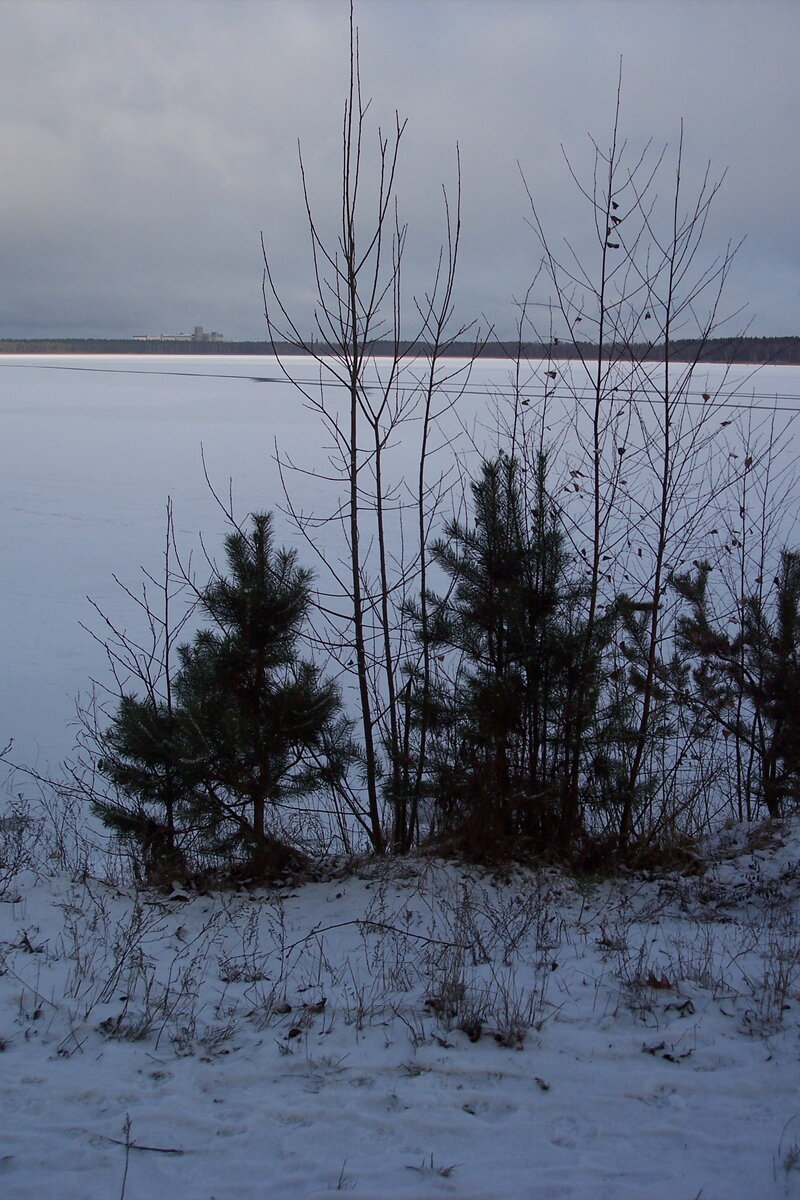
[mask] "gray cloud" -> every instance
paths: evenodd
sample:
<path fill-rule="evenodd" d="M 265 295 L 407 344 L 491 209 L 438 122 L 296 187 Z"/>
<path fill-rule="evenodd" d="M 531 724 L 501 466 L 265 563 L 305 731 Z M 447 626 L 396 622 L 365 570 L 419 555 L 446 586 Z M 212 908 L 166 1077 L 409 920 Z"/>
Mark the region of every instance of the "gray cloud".
<path fill-rule="evenodd" d="M 307 243 L 298 184 L 296 142 L 302 141 L 316 207 L 323 221 L 337 215 L 340 114 L 347 79 L 347 0 L 194 0 L 4 1 L 0 56 L 0 336 L 73 335 L 125 336 L 135 332 L 184 330 L 199 322 L 233 337 L 261 337 L 259 230 L 263 228 L 287 295 L 304 320 L 308 311 Z M 464 179 L 464 236 L 459 315 L 485 315 L 510 333 L 514 296 L 523 292 L 538 262 L 518 162 L 551 237 L 588 248 L 589 214 L 571 182 L 560 150 L 563 144 L 579 172 L 591 171 L 590 132 L 604 145 L 609 137 L 620 59 L 623 65 L 622 127 L 634 152 L 648 140 L 674 145 L 684 118 L 687 187 L 698 182 L 709 159 L 714 173 L 729 172 L 708 226 L 706 249 L 710 257 L 747 235 L 728 289 L 728 308 L 749 307 L 744 318 L 757 334 L 800 333 L 800 245 L 795 198 L 800 191 L 800 162 L 795 143 L 800 84 L 793 59 L 800 37 L 800 5 L 784 0 L 359 0 L 363 83 L 376 121 L 389 125 L 396 109 L 409 118 L 399 183 L 402 214 L 409 224 L 408 289 L 424 287 L 441 237 L 441 184 L 454 182 L 456 140 L 460 144 Z"/>

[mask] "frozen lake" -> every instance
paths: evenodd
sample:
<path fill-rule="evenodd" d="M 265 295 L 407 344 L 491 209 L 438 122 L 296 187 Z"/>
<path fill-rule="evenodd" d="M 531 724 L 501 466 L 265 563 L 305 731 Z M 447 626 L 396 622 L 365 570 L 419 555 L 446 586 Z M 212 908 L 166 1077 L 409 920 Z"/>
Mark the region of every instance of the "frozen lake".
<path fill-rule="evenodd" d="M 166 501 L 171 496 L 178 545 L 198 561 L 199 533 L 212 553 L 219 548 L 227 527 L 204 479 L 203 458 L 214 486 L 227 499 L 231 479 L 236 515 L 276 507 L 283 499 L 274 447 L 304 466 L 325 465 L 324 436 L 316 418 L 305 409 L 303 399 L 287 382 L 263 382 L 280 377 L 274 360 L 242 357 L 10 356 L 0 359 L 0 544 L 5 577 L 3 637 L 0 641 L 0 746 L 13 736 L 15 757 L 46 773 L 62 760 L 74 743 L 75 699 L 104 668 L 103 654 L 80 623 L 100 628 L 87 596 L 115 618 L 135 629 L 137 614 L 112 577 L 136 589 L 141 565 L 158 574 L 164 543 Z M 302 504 L 315 502 L 314 480 L 299 476 L 292 482 Z M 292 369 L 306 379 L 312 374 L 309 360 L 291 359 Z M 288 544 L 293 538 L 287 521 L 278 521 L 278 537 Z M 477 371 L 484 381 L 498 376 L 497 367 Z M 200 561 L 198 579 L 207 575 Z"/>
<path fill-rule="evenodd" d="M 237 357 L 49 356 L 0 358 L 0 551 L 4 568 L 3 635 L 0 641 L 0 746 L 13 736 L 16 759 L 52 772 L 74 744 L 75 697 L 105 670 L 103 654 L 80 623 L 99 627 L 87 595 L 121 622 L 135 625 L 136 615 L 114 582 L 113 576 L 136 588 L 142 564 L 157 573 L 163 550 L 166 500 L 171 496 L 178 539 L 183 551 L 197 550 L 199 532 L 213 553 L 220 545 L 226 526 L 204 480 L 201 452 L 214 485 L 225 495 L 231 479 L 237 516 L 280 505 L 281 487 L 274 459 L 276 441 L 284 453 L 306 467 L 325 464 L 324 438 L 317 418 L 308 412 L 300 395 L 280 377 L 274 359 Z M 485 360 L 475 367 L 461 410 L 468 425 L 478 420 L 480 439 L 492 425 L 492 390 L 508 385 L 510 363 Z M 800 368 L 770 367 L 748 376 L 740 400 L 761 405 L 799 406 Z M 299 504 L 314 505 L 319 484 L 306 476 L 296 476 L 292 487 Z M 721 378 L 722 368 L 708 367 L 697 375 L 697 391 Z M 414 464 L 399 445 L 393 452 L 394 470 L 412 472 Z M 297 376 L 311 378 L 310 360 L 288 359 Z M 278 523 L 279 541 L 296 542 L 286 520 Z M 314 565 L 301 546 L 301 561 Z"/>

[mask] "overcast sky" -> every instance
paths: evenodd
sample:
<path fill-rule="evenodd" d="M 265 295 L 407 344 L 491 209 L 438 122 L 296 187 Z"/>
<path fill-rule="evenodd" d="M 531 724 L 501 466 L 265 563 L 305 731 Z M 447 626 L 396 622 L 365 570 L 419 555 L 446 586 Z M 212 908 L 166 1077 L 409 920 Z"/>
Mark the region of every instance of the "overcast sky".
<path fill-rule="evenodd" d="M 302 322 L 309 317 L 308 257 L 297 165 L 297 140 L 301 140 L 314 202 L 322 220 L 335 215 L 342 105 L 347 82 L 348 1 L 330 0 L 5 0 L 0 5 L 0 336 L 107 336 L 190 331 L 196 323 L 232 338 L 262 338 L 260 230 L 264 231 L 287 300 Z M 635 155 L 647 139 L 674 152 L 683 118 L 687 188 L 697 181 L 710 160 L 714 177 L 728 171 L 705 234 L 709 260 L 745 236 L 727 291 L 727 309 L 748 308 L 734 323 L 760 335 L 800 334 L 800 69 L 800 2 L 782 0 L 357 0 L 364 86 L 375 121 L 391 127 L 395 110 L 408 119 L 398 185 L 401 217 L 408 223 L 407 289 L 423 289 L 442 237 L 441 186 L 455 182 L 455 144 L 460 144 L 463 178 L 463 251 L 458 298 L 459 317 L 484 317 L 506 336 L 513 328 L 513 299 L 523 294 L 539 259 L 520 167 L 553 243 L 588 247 L 589 214 L 566 170 L 562 145 L 583 178 L 592 169 L 590 134 L 607 146 L 622 59 L 621 128 Z"/>

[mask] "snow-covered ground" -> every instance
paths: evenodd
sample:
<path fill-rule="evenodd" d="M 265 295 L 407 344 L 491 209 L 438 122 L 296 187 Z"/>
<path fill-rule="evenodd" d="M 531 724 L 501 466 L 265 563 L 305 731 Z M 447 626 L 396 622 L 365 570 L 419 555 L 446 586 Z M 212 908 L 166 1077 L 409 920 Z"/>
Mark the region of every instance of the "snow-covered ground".
<path fill-rule="evenodd" d="M 751 1200 L 800 1194 L 800 824 L 722 831 L 703 870 L 651 878 L 573 879 L 550 869 L 497 877 L 455 864 L 424 860 L 358 863 L 312 883 L 251 892 L 166 895 L 119 886 L 86 873 L 50 821 L 36 843 L 36 825 L 5 822 L 0 929 L 0 1194 L 12 1200 L 109 1200 L 243 1200 L 324 1197 L 338 1190 L 371 1200 L 574 1198 L 581 1200 Z"/>
<path fill-rule="evenodd" d="M 496 878 L 453 864 L 424 860 L 350 864 L 313 883 L 256 892 L 167 895 L 135 891 L 95 856 L 90 869 L 67 815 L 23 779 L 9 780 L 0 807 L 0 1196 L 15 1200 L 57 1195 L 60 1200 L 302 1200 L 344 1190 L 370 1200 L 429 1199 L 746 1200 L 800 1193 L 800 825 L 722 832 L 703 871 L 657 878 L 573 879 L 551 870 Z M 0 750 L 13 735 L 17 760 L 47 773 L 71 750 L 74 698 L 106 664 L 81 622 L 93 623 L 87 593 L 124 626 L 133 611 L 112 575 L 135 587 L 140 565 L 158 571 L 169 494 L 182 549 L 217 548 L 226 529 L 203 478 L 201 446 L 212 481 L 225 492 L 230 477 L 239 514 L 280 502 L 274 443 L 303 466 L 325 463 L 319 429 L 288 385 L 268 383 L 264 360 L 33 360 L 0 360 L 0 551 L 4 567 L 4 634 L 0 642 Z M 497 363 L 477 366 L 464 421 L 491 430 L 491 388 L 508 375 Z M 750 386 L 762 404 L 795 398 L 800 368 L 766 368 Z M 16 789 L 30 796 L 32 816 L 12 812 Z"/>

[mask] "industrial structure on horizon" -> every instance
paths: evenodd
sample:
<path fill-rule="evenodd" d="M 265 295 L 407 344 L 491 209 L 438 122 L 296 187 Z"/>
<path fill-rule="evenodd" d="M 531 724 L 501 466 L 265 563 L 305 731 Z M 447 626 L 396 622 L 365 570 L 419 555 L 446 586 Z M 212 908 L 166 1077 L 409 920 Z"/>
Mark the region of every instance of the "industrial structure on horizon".
<path fill-rule="evenodd" d="M 214 342 L 216 343 L 224 341 L 223 335 L 218 332 L 205 332 L 202 326 L 195 326 L 192 334 L 181 333 L 177 334 L 153 334 L 133 335 L 132 341 L 158 341 L 204 343 Z"/>

